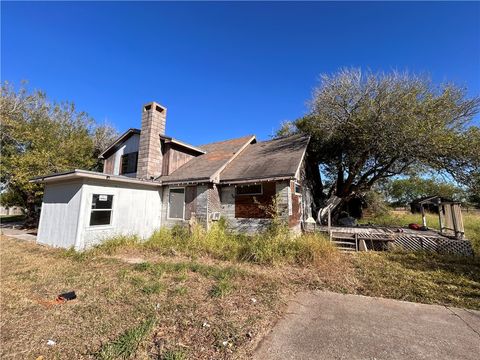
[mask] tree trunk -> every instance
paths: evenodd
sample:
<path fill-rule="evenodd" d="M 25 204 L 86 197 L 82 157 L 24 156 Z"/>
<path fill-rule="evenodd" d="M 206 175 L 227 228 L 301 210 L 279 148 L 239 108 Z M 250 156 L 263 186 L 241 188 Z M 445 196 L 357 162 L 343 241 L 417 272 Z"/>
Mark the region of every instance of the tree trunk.
<path fill-rule="evenodd" d="M 39 215 L 35 208 L 36 203 L 35 194 L 34 192 L 31 192 L 27 194 L 26 205 L 26 218 L 24 226 L 27 228 L 35 228 L 38 226 L 39 220 Z"/>

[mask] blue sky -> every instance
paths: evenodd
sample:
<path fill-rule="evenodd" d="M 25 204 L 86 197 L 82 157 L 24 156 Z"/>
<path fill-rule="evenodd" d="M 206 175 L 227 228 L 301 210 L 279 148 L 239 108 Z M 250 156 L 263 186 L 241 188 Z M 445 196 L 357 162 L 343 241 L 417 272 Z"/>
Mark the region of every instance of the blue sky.
<path fill-rule="evenodd" d="M 100 122 L 107 120 L 123 131 L 130 127 L 140 127 L 141 105 L 154 99 L 168 108 L 167 134 L 191 143 L 198 144 L 255 133 L 260 139 L 267 139 L 283 120 L 295 119 L 307 111 L 306 105 L 320 73 L 331 73 L 342 67 L 358 67 L 382 70 L 400 69 L 429 74 L 435 82 L 452 81 L 467 88 L 471 96 L 480 94 L 480 3 L 347 3 L 343 2 L 323 3 L 211 3 L 46 2 L 3 2 L 1 6 L 1 78 L 17 84 L 25 78 L 31 88 L 44 89 L 51 99 L 74 101 L 79 109 L 87 112 Z"/>

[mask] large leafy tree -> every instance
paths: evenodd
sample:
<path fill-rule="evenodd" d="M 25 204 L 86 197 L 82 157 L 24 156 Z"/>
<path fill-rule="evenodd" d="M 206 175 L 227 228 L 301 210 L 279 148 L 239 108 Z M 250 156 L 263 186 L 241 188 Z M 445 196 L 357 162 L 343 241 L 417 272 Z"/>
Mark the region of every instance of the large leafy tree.
<path fill-rule="evenodd" d="M 45 174 L 60 172 L 78 168 L 89 169 L 98 168 L 97 160 L 95 155 L 99 153 L 99 147 L 103 147 L 107 141 L 106 137 L 112 138 L 116 133 L 109 127 L 99 126 L 84 112 L 77 111 L 73 103 L 56 103 L 49 101 L 44 93 L 40 91 L 29 92 L 24 86 L 17 91 L 11 84 L 3 83 L 1 90 L 0 106 L 1 126 L 1 179 L 2 189 L 5 195 L 3 198 L 22 206 L 27 210 L 27 224 L 32 225 L 36 220 L 35 205 L 39 204 L 43 191 L 42 186 L 28 182 L 31 178 Z"/>
<path fill-rule="evenodd" d="M 467 200 L 465 190 L 447 181 L 441 181 L 431 178 L 424 178 L 416 176 L 412 176 L 407 178 L 395 179 L 385 184 L 384 191 L 388 201 L 395 206 L 406 206 L 414 200 L 426 196 L 438 196 L 459 201 L 463 201 Z"/>
<path fill-rule="evenodd" d="M 278 134 L 297 132 L 309 134 L 312 138 L 312 152 L 316 161 L 320 164 L 323 179 L 324 196 L 335 195 L 346 201 L 372 188 L 374 184 L 394 176 L 416 172 L 431 171 L 447 173 L 460 183 L 468 184 L 473 175 L 480 171 L 480 128 L 471 125 L 472 118 L 479 112 L 480 97 L 466 98 L 465 90 L 450 84 L 435 87 L 428 79 L 406 73 L 364 73 L 358 69 L 346 69 L 332 75 L 323 75 L 310 103 L 310 111 L 306 116 L 284 125 Z"/>

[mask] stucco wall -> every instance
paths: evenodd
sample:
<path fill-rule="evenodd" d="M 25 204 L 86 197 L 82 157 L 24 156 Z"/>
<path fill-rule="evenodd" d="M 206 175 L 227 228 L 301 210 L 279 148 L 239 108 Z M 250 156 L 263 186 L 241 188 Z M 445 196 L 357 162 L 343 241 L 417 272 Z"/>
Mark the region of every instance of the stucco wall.
<path fill-rule="evenodd" d="M 75 245 L 77 233 L 82 194 L 82 181 L 68 182 L 52 184 L 46 184 L 44 194 L 37 237 L 37 242 L 56 247 L 69 248 Z"/>
<path fill-rule="evenodd" d="M 160 188 L 154 188 L 145 186 L 125 184 L 119 185 L 106 184 L 101 182 L 87 181 L 84 184 L 82 194 L 82 202 L 80 212 L 76 248 L 81 250 L 92 246 L 101 242 L 105 239 L 117 235 L 137 235 L 143 239 L 147 238 L 156 230 L 160 228 L 161 224 L 161 215 L 162 203 L 160 193 Z M 93 194 L 102 194 L 113 195 L 112 214 L 111 225 L 89 226 Z"/>

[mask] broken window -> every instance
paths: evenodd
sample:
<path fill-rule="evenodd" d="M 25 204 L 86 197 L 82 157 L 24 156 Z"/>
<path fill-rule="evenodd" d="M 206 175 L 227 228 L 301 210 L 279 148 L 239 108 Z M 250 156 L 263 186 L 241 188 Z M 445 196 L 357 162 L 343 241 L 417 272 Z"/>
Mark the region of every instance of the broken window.
<path fill-rule="evenodd" d="M 169 208 L 168 217 L 172 219 L 184 219 L 185 201 L 185 188 L 171 188 L 169 195 Z"/>
<path fill-rule="evenodd" d="M 120 174 L 123 174 L 136 173 L 137 169 L 138 152 L 133 152 L 126 154 L 122 155 L 121 160 L 121 165 Z"/>
<path fill-rule="evenodd" d="M 111 224 L 111 219 L 113 199 L 113 195 L 99 194 L 93 194 L 92 198 L 92 202 L 90 222 L 90 226 L 107 225 Z"/>
<path fill-rule="evenodd" d="M 245 185 L 237 186 L 236 189 L 236 194 L 239 195 L 260 195 L 263 193 L 263 189 L 261 184 L 255 184 L 251 185 Z"/>

